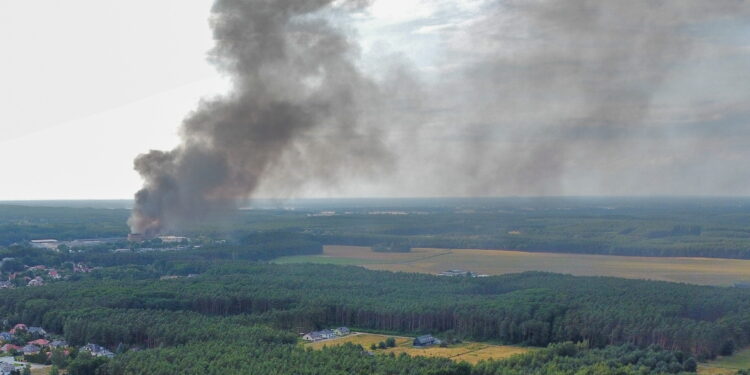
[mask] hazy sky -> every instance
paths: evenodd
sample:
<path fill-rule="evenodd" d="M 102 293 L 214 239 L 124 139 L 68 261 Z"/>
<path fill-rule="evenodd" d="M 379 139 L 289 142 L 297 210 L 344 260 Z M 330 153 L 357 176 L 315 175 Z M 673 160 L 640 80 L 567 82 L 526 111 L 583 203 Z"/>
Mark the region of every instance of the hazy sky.
<path fill-rule="evenodd" d="M 477 0 L 375 0 L 370 8 L 333 20 L 360 44 L 357 66 L 398 100 L 388 104 L 382 140 L 394 157 L 385 174 L 284 188 L 272 172 L 259 195 L 360 196 L 595 194 L 614 195 L 651 194 L 750 195 L 750 19 L 745 2 L 726 2 L 708 11 L 695 1 L 667 1 L 663 10 L 647 9 L 646 2 L 603 1 L 603 6 L 585 0 L 568 2 Z M 151 149 L 169 150 L 178 145 L 180 124 L 201 99 L 224 93 L 230 85 L 205 59 L 213 44 L 208 21 L 212 0 L 109 1 L 95 0 L 0 1 L 0 160 L 0 200 L 43 199 L 130 198 L 143 182 L 133 168 L 133 158 Z M 392 81 L 397 72 L 404 79 Z"/>

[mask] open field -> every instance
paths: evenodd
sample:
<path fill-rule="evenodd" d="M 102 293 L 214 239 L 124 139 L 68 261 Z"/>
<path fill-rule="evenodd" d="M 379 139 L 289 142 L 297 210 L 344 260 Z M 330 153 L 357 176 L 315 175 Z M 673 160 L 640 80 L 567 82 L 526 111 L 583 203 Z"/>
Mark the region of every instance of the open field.
<path fill-rule="evenodd" d="M 443 348 L 436 346 L 424 348 L 416 348 L 411 345 L 414 338 L 364 333 L 356 333 L 348 336 L 319 342 L 304 344 L 315 349 L 321 349 L 325 346 L 340 345 L 347 343 L 359 344 L 367 350 L 372 345 L 384 341 L 389 337 L 394 337 L 396 341 L 396 347 L 376 350 L 376 354 L 385 354 L 392 353 L 397 354 L 404 353 L 411 356 L 438 357 L 449 358 L 458 362 L 465 361 L 473 364 L 482 360 L 507 358 L 514 355 L 528 352 L 535 349 L 525 347 L 492 345 L 483 343 L 471 342 L 466 342 Z"/>
<path fill-rule="evenodd" d="M 37 367 L 32 367 L 31 372 L 32 375 L 47 375 L 49 374 L 51 370 L 51 366 L 41 366 Z M 66 372 L 61 370 L 60 373 L 63 374 Z"/>
<path fill-rule="evenodd" d="M 324 255 L 312 256 L 298 256 L 278 258 L 277 263 L 324 263 L 360 265 L 370 269 L 434 274 L 445 270 L 458 268 L 491 275 L 532 271 L 542 271 L 571 274 L 581 276 L 607 276 L 680 282 L 709 285 L 731 285 L 736 282 L 750 280 L 750 260 L 705 258 L 665 257 L 637 257 L 602 255 L 547 253 L 538 253 L 498 250 L 441 249 L 415 248 L 409 253 L 385 253 L 373 252 L 367 247 L 345 246 L 324 246 Z"/>
<path fill-rule="evenodd" d="M 726 374 L 733 374 L 740 369 L 750 369 L 750 348 L 741 350 L 730 356 L 717 358 L 717 359 L 701 365 L 699 369 L 699 374 L 703 375 Z"/>
<path fill-rule="evenodd" d="M 702 375 L 732 375 L 736 374 L 737 370 L 723 368 L 713 367 L 702 364 L 698 366 L 697 374 Z"/>
<path fill-rule="evenodd" d="M 394 337 L 396 341 L 397 346 L 410 345 L 413 339 L 408 337 L 391 336 L 375 334 L 359 333 L 354 333 L 347 336 L 332 339 L 309 343 L 305 343 L 305 346 L 315 349 L 321 349 L 325 346 L 342 345 L 346 343 L 351 343 L 357 345 L 361 345 L 364 349 L 369 349 L 372 344 L 377 345 L 379 342 L 384 341 L 389 337 Z"/>

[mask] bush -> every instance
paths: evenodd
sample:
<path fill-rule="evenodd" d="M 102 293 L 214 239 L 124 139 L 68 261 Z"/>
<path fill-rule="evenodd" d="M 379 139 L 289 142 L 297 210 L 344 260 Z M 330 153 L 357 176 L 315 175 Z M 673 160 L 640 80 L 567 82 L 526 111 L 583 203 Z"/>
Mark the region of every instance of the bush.
<path fill-rule="evenodd" d="M 391 337 L 389 337 L 385 342 L 386 346 L 389 347 L 395 347 L 396 345 L 396 343 L 395 338 Z"/>
<path fill-rule="evenodd" d="M 683 370 L 687 372 L 695 372 L 697 369 L 697 363 L 695 359 L 691 357 L 690 356 L 683 364 Z"/>

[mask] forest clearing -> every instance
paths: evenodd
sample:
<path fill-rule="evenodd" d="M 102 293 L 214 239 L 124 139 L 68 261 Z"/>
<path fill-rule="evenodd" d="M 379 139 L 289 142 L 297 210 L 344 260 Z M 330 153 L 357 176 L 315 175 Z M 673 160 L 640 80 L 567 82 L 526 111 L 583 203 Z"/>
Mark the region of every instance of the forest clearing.
<path fill-rule="evenodd" d="M 355 333 L 348 336 L 306 344 L 304 345 L 317 350 L 327 346 L 335 346 L 349 343 L 360 345 L 368 351 L 372 345 L 377 345 L 390 337 L 394 337 L 396 346 L 391 348 L 371 350 L 374 354 L 386 354 L 393 353 L 397 355 L 404 353 L 411 356 L 436 357 L 449 358 L 457 362 L 465 361 L 474 364 L 481 360 L 502 359 L 518 354 L 523 354 L 535 350 L 535 348 L 504 345 L 497 345 L 475 342 L 464 342 L 450 345 L 446 347 L 435 346 L 423 347 L 416 347 L 412 345 L 413 337 L 393 336 L 368 333 Z"/>

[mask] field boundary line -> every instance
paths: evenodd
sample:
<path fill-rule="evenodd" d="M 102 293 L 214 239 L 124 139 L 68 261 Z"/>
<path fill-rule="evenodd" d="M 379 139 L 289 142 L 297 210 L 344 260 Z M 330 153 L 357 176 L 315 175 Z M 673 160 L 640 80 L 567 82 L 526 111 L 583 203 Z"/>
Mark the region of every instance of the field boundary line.
<path fill-rule="evenodd" d="M 418 258 L 397 263 L 391 263 L 394 264 L 407 264 L 428 259 L 430 259 L 450 254 L 454 253 L 452 249 L 450 249 L 438 254 L 434 254 L 420 258 Z"/>

